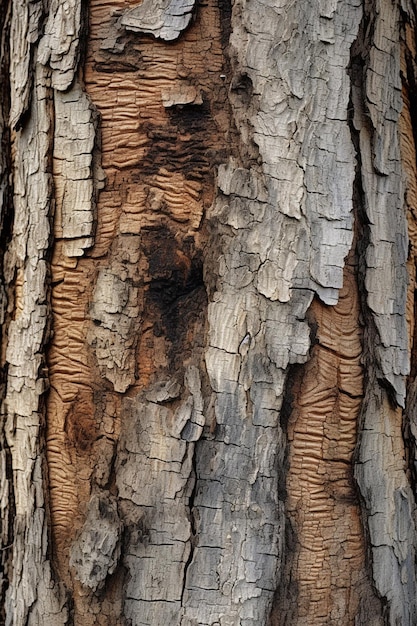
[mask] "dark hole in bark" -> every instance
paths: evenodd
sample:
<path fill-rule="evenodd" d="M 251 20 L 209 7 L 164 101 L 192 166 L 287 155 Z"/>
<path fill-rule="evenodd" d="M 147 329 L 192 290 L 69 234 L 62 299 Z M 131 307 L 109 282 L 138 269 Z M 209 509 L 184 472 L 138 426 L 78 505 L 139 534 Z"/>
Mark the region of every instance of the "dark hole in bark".
<path fill-rule="evenodd" d="M 164 335 L 171 344 L 170 355 L 173 362 L 178 360 L 178 353 L 183 357 L 190 348 L 189 334 L 192 330 L 194 324 L 205 311 L 207 303 L 203 279 L 203 264 L 200 250 L 196 249 L 192 236 L 179 244 L 168 228 L 164 227 L 148 232 L 147 240 L 144 244 L 145 253 L 148 259 L 149 271 L 149 283 L 147 297 L 147 306 L 154 316 L 154 336 Z"/>
<path fill-rule="evenodd" d="M 203 104 L 182 104 L 173 106 L 167 109 L 168 114 L 172 123 L 176 125 L 181 132 L 198 131 L 203 131 L 207 126 L 207 121 L 210 117 L 210 109 L 208 103 L 203 101 Z"/>
<path fill-rule="evenodd" d="M 150 233 L 145 248 L 149 266 L 150 282 L 148 291 L 150 299 L 157 305 L 161 307 L 168 307 L 177 300 L 193 291 L 203 284 L 202 269 L 202 263 L 199 256 L 193 248 L 193 243 L 185 243 L 181 248 L 172 233 L 164 227 Z"/>
<path fill-rule="evenodd" d="M 202 263 L 197 259 L 192 262 L 189 270 L 185 275 L 182 270 L 174 269 L 170 271 L 168 277 L 152 280 L 149 289 L 150 298 L 157 303 L 166 307 L 172 305 L 175 301 L 189 294 L 199 287 L 203 286 L 202 275 Z"/>

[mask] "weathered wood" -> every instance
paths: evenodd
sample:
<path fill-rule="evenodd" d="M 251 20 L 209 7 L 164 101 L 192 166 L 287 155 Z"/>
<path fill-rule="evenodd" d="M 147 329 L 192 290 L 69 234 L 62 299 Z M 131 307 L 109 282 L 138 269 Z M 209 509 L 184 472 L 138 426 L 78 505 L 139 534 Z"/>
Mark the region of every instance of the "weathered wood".
<path fill-rule="evenodd" d="M 17 132 L 14 139 L 14 210 L 13 239 L 6 253 L 4 261 L 5 280 L 9 288 L 16 279 L 14 318 L 9 323 L 6 356 L 8 367 L 5 403 L 7 414 L 6 431 L 13 471 L 15 517 L 14 522 L 13 567 L 5 599 L 6 624 L 16 626 L 27 624 L 67 624 L 68 612 L 65 606 L 65 595 L 60 584 L 54 582 L 49 555 L 47 520 L 47 507 L 45 501 L 45 466 L 40 399 L 45 390 L 46 380 L 42 374 L 44 341 L 47 330 L 47 257 L 49 246 L 52 181 L 50 171 L 51 133 L 50 110 L 51 94 L 47 72 L 41 65 L 37 65 L 34 80 L 34 91 L 30 112 L 30 120 L 23 129 Z"/>
<path fill-rule="evenodd" d="M 354 157 L 347 120 L 349 81 L 345 70 L 361 16 L 360 7 L 349 3 L 345 11 L 331 16 L 335 42 L 321 39 L 321 11 L 301 4 L 255 5 L 233 7 L 231 40 L 234 75 L 231 80 L 231 101 L 238 129 L 254 128 L 251 138 L 242 133 L 240 142 L 254 158 L 248 169 L 232 162 L 218 170 L 219 195 L 210 216 L 216 236 L 213 256 L 221 255 L 216 288 L 209 306 L 209 347 L 206 353 L 207 369 L 216 398 L 216 437 L 199 445 L 195 507 L 198 513 L 198 541 L 188 573 L 185 616 L 206 624 L 266 624 L 274 592 L 282 575 L 284 504 L 279 498 L 278 473 L 272 469 L 284 463 L 284 435 L 280 427 L 279 417 L 288 365 L 306 361 L 310 343 L 308 326 L 304 320 L 315 290 L 328 305 L 336 302 L 342 282 L 343 260 L 352 242 L 352 194 L 346 191 L 354 178 Z M 321 76 L 330 74 L 338 87 L 322 85 Z M 209 561 L 211 576 L 203 578 Z M 315 243 L 310 248 L 307 232 Z"/>
<path fill-rule="evenodd" d="M 189 24 L 192 16 L 195 0 L 161 0 L 157 3 L 145 0 L 140 5 L 125 12 L 121 18 L 120 23 L 126 30 L 153 35 L 154 37 L 169 41 L 176 40 Z"/>
<path fill-rule="evenodd" d="M 364 77 L 363 93 L 353 88 L 354 124 L 359 133 L 361 161 L 361 176 L 366 214 L 369 221 L 369 241 L 367 249 L 365 286 L 368 294 L 367 300 L 378 332 L 376 339 L 378 343 L 377 353 L 382 375 L 393 388 L 396 400 L 400 406 L 404 406 L 405 386 L 405 377 L 409 372 L 409 355 L 407 349 L 407 333 L 405 313 L 407 280 L 406 263 L 408 251 L 407 225 L 405 217 L 404 194 L 399 146 L 399 134 L 398 121 L 402 105 L 400 76 L 399 7 L 388 2 L 376 2 L 375 15 L 369 17 L 373 20 L 374 38 L 370 43 L 369 58 Z M 386 286 L 380 290 L 381 282 Z"/>
<path fill-rule="evenodd" d="M 312 350 L 312 357 L 296 376 L 292 394 L 294 400 L 288 426 L 289 439 L 287 489 L 287 533 L 293 536 L 294 545 L 287 558 L 287 570 L 276 606 L 277 624 L 322 624 L 326 614 L 334 624 L 353 623 L 379 625 L 383 624 L 381 604 L 372 588 L 372 578 L 367 570 L 365 557 L 366 551 L 359 503 L 353 485 L 353 458 L 357 437 L 358 419 L 363 397 L 364 372 L 361 364 L 362 346 L 359 318 L 360 303 L 356 281 L 357 259 L 350 253 L 344 273 L 344 284 L 337 306 L 327 307 L 315 299 L 310 312 L 310 322 L 315 324 L 315 344 Z M 335 526 L 330 519 L 338 519 Z"/>
<path fill-rule="evenodd" d="M 364 358 L 369 371 L 361 418 L 355 475 L 363 501 L 373 559 L 373 576 L 377 591 L 387 602 L 387 624 L 414 624 L 417 618 L 416 604 L 415 539 L 416 533 L 414 517 L 415 500 L 403 461 L 405 454 L 402 430 L 402 412 L 391 403 L 404 407 L 410 354 L 406 312 L 408 243 L 402 168 L 400 156 L 400 129 L 398 124 L 401 108 L 399 7 L 382 1 L 376 3 L 374 14 L 365 16 L 373 22 L 373 41 L 368 43 L 368 61 L 364 68 L 364 82 L 360 89 L 353 89 L 354 124 L 359 134 L 364 209 L 369 223 L 367 247 L 364 260 L 367 302 L 372 320 L 368 319 L 365 335 Z"/>
<path fill-rule="evenodd" d="M 0 540 L 2 549 L 0 555 L 0 597 L 2 601 L 2 607 L 0 611 L 0 620 L 5 621 L 4 596 L 8 583 L 9 567 L 10 563 L 9 558 L 13 535 L 12 530 L 13 525 L 12 482 L 10 474 L 10 468 L 9 457 L 4 429 L 4 412 L 2 409 L 0 421 Z M 9 99 L 3 96 L 0 100 L 0 213 L 1 234 L 4 235 L 6 221 L 9 214 L 11 192 L 10 177 L 11 157 L 10 134 L 8 126 L 9 108 Z M 2 84 L 8 84 L 8 75 L 10 23 L 8 17 L 8 8 L 5 2 L 0 8 L 0 80 Z M 5 331 L 7 302 L 4 286 L 4 277 L 2 272 L 0 283 L 0 317 L 2 342 Z M 5 386 L 4 359 L 1 358 L 1 398 L 4 399 Z"/>
<path fill-rule="evenodd" d="M 0 74 L 10 80 L 10 98 L 0 106 L 0 136 L 11 149 L 0 154 L 0 205 L 3 211 L 1 295 L 4 291 L 2 353 L 5 382 L 0 453 L 0 499 L 5 623 L 9 625 L 222 626 L 353 624 L 416 624 L 415 440 L 415 261 L 417 257 L 414 122 L 411 99 L 416 88 L 414 2 L 392 3 L 387 0 L 306 3 L 301 0 L 210 2 L 196 6 L 192 0 L 126 2 L 91 0 L 83 11 L 79 0 L 11 1 L 0 12 L 3 29 Z M 13 215 L 8 206 L 13 182 Z"/>
<path fill-rule="evenodd" d="M 64 93 L 56 90 L 54 96 L 54 106 L 55 118 L 53 163 L 54 171 L 56 222 L 55 237 L 66 240 L 63 250 L 67 256 L 81 256 L 93 243 L 95 212 L 95 190 L 94 151 L 96 136 L 96 114 L 87 96 L 76 82 L 71 89 Z"/>

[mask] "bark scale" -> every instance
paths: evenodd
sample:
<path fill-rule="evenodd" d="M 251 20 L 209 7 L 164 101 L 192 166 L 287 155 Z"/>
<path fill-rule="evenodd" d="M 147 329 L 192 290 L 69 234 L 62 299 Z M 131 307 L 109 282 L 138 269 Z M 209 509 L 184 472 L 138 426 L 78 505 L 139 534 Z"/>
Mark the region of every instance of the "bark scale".
<path fill-rule="evenodd" d="M 3 622 L 8 625 L 233 625 L 416 624 L 415 413 L 416 120 L 415 3 L 384 0 L 306 3 L 214 0 L 199 5 L 191 0 L 151 1 L 10 0 L 1 6 L 0 202 L 2 209 L 2 408 L 0 497 Z"/>

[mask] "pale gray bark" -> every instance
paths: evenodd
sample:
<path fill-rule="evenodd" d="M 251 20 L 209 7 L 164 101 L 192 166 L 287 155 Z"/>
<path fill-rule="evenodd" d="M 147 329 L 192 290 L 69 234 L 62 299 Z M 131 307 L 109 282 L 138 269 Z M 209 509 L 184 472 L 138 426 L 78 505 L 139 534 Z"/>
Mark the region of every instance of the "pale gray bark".
<path fill-rule="evenodd" d="M 415 499 L 400 450 L 394 443 L 399 434 L 390 397 L 395 396 L 394 404 L 404 407 L 406 392 L 406 377 L 410 369 L 406 316 L 408 235 L 405 216 L 404 177 L 401 165 L 398 121 L 402 106 L 400 68 L 399 5 L 381 1 L 376 3 L 373 31 L 365 82 L 361 89 L 353 88 L 354 125 L 359 134 L 359 146 L 361 158 L 361 178 L 364 194 L 364 207 L 369 223 L 369 239 L 366 251 L 365 287 L 371 320 L 368 321 L 369 379 L 366 398 L 364 403 L 355 474 L 364 503 L 373 561 L 373 577 L 378 594 L 387 600 L 390 624 L 414 624 L 417 618 L 416 599 L 416 552 Z M 389 391 L 380 388 L 383 380 Z"/>

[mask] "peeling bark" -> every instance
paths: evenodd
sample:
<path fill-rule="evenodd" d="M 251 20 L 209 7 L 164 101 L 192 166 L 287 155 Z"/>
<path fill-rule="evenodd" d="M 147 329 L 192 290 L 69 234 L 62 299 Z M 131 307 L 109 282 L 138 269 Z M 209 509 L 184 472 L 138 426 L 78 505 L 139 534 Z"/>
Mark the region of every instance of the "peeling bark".
<path fill-rule="evenodd" d="M 412 626 L 417 620 L 415 554 L 416 441 L 417 437 L 415 317 L 416 245 L 416 13 L 414 3 L 383 0 L 306 3 L 301 0 L 234 2 L 91 0 L 85 6 L 77 0 L 9 0 L 0 9 L 1 38 L 0 175 L 1 236 L 2 424 L 0 431 L 1 590 L 5 625 L 230 626 L 351 624 Z"/>

